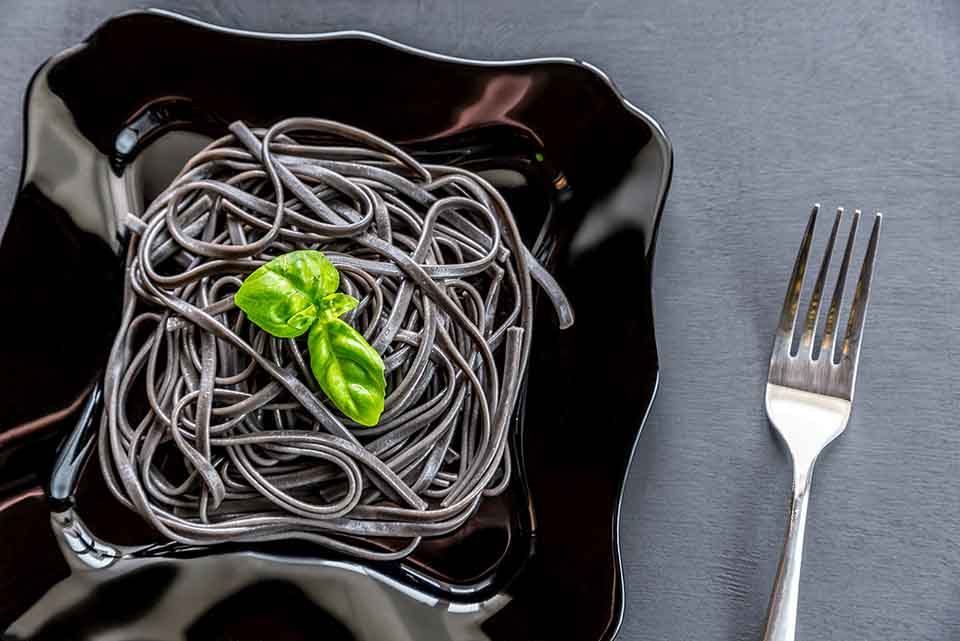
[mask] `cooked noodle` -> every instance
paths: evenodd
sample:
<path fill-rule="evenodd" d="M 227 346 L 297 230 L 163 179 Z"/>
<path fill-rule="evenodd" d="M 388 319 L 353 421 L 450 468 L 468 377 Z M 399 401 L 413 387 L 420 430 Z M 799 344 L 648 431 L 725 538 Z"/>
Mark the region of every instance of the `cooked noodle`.
<path fill-rule="evenodd" d="M 169 539 L 189 544 L 296 538 L 312 540 L 339 551 L 366 558 L 393 559 L 409 554 L 423 538 L 451 532 L 469 518 L 483 497 L 503 492 L 512 474 L 508 435 L 528 357 L 533 325 L 533 281 L 552 299 L 562 327 L 572 323 L 572 311 L 556 283 L 524 247 L 516 222 L 501 195 L 481 177 L 459 168 L 418 163 L 408 153 L 371 134 L 336 122 L 302 118 L 283 121 L 268 130 L 251 130 L 241 123 L 197 154 L 140 218 L 131 217 L 122 320 L 107 366 L 98 453 L 111 492 Z M 320 249 L 341 272 L 341 289 L 361 302 L 344 317 L 381 353 L 386 367 L 387 397 L 379 425 L 364 428 L 345 417 L 323 397 L 310 370 L 303 339 L 277 339 L 251 324 L 232 301 L 244 277 L 269 259 L 297 249 Z"/>

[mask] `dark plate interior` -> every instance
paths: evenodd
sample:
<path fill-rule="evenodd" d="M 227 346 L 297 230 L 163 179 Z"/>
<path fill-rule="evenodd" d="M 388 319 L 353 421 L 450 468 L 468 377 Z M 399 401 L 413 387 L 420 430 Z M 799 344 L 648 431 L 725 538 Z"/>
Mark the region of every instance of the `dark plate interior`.
<path fill-rule="evenodd" d="M 650 298 L 650 269 L 656 230 L 671 172 L 671 148 L 656 123 L 624 101 L 602 74 L 582 63 L 559 59 L 488 63 L 452 59 L 407 48 L 369 34 L 343 33 L 318 36 L 268 36 L 224 30 L 160 12 L 136 12 L 112 19 L 81 45 L 49 60 L 32 80 L 26 103 L 26 142 L 22 183 L 0 250 L 0 296 L 5 308 L 25 311 L 0 317 L 0 522 L 0 627 L 22 638 L 57 638 L 67 625 L 75 638 L 96 638 L 99 631 L 122 627 L 135 639 L 156 603 L 178 603 L 200 588 L 207 599 L 165 622 L 191 638 L 295 638 L 314 637 L 321 628 L 330 639 L 389 639 L 398 625 L 415 639 L 607 639 L 615 634 L 623 609 L 617 532 L 619 501 L 632 450 L 655 391 L 658 366 Z M 142 206 L 205 136 L 217 136 L 234 118 L 262 124 L 301 113 L 342 120 L 404 143 L 418 155 L 483 171 L 502 188 L 537 255 L 550 264 L 578 312 L 574 328 L 558 332 L 546 302 L 538 308 L 535 342 L 524 406 L 518 414 L 513 445 L 522 473 L 505 496 L 486 502 L 467 528 L 429 543 L 402 564 L 361 565 L 313 546 L 291 543 L 194 549 L 164 543 L 106 493 L 90 445 L 97 421 L 98 379 L 117 324 L 121 278 L 119 213 Z M 394 619 L 371 617 L 375 598 Z M 340 594 L 350 608 L 330 601 Z"/>

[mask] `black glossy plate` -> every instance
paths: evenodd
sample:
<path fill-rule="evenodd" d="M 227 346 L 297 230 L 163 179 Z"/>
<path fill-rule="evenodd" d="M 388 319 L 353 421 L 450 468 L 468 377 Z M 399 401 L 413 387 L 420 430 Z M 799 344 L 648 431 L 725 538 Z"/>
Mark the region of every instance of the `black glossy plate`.
<path fill-rule="evenodd" d="M 0 599 L 0 628 L 12 639 L 220 639 L 325 639 L 465 641 L 604 640 L 614 637 L 624 609 L 618 539 L 619 503 L 633 448 L 657 387 L 658 365 L 651 306 L 650 275 L 656 231 L 672 171 L 671 147 L 656 122 L 624 100 L 605 76 L 590 65 L 567 59 L 490 62 L 461 60 L 412 49 L 370 34 L 266 35 L 223 29 L 164 12 L 135 12 L 109 20 L 83 43 L 51 59 L 38 70 L 27 93 L 24 160 L 21 185 L 0 249 Z M 502 189 L 537 255 L 553 269 L 577 311 L 575 327 L 559 332 L 547 304 L 540 305 L 524 405 L 517 417 L 513 444 L 521 472 L 504 497 L 487 501 L 463 530 L 430 542 L 403 563 L 364 564 L 300 542 L 191 548 L 162 542 L 135 516 L 116 504 L 101 482 L 92 439 L 97 421 L 101 369 L 118 322 L 124 212 L 140 209 L 197 147 L 238 117 L 259 126 L 294 114 L 339 119 L 401 142 L 420 156 L 465 166 L 482 173 Z"/>

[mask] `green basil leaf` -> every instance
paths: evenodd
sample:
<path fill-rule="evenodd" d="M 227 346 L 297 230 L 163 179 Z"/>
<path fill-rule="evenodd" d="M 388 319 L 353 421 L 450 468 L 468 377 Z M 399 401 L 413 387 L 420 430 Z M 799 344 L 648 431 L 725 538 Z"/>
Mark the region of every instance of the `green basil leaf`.
<path fill-rule="evenodd" d="M 361 425 L 368 426 L 376 425 L 383 411 L 386 386 L 383 361 L 377 351 L 369 345 L 360 333 L 342 320 L 334 318 L 327 320 L 318 320 L 311 329 L 308 339 L 311 368 L 322 390 L 341 412 Z"/>
<path fill-rule="evenodd" d="M 322 320 L 331 320 L 336 319 L 357 306 L 359 301 L 355 298 L 349 295 L 337 292 L 338 293 L 328 294 L 318 301 L 317 305 L 318 309 L 317 317 Z"/>
<path fill-rule="evenodd" d="M 274 336 L 288 338 L 299 336 L 308 330 L 318 316 L 317 301 L 336 290 L 339 285 L 339 272 L 320 251 L 308 250 L 298 250 L 278 257 L 261 266 L 245 279 L 234 298 L 236 305 L 242 309 L 251 321 Z"/>

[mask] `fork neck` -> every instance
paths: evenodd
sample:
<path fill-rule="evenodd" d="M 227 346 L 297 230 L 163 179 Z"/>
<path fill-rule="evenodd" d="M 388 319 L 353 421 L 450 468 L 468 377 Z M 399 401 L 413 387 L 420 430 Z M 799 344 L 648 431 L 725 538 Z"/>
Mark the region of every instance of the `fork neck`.
<path fill-rule="evenodd" d="M 813 452 L 803 449 L 790 451 L 792 463 L 794 493 L 796 496 L 802 488 L 808 488 L 811 482 L 813 469 L 818 459 L 819 452 Z"/>
<path fill-rule="evenodd" d="M 812 476 L 814 467 L 817 460 L 817 455 L 805 460 L 798 461 L 795 457 L 793 464 L 793 500 L 795 504 L 801 499 L 805 499 L 809 493 L 812 481 Z"/>

